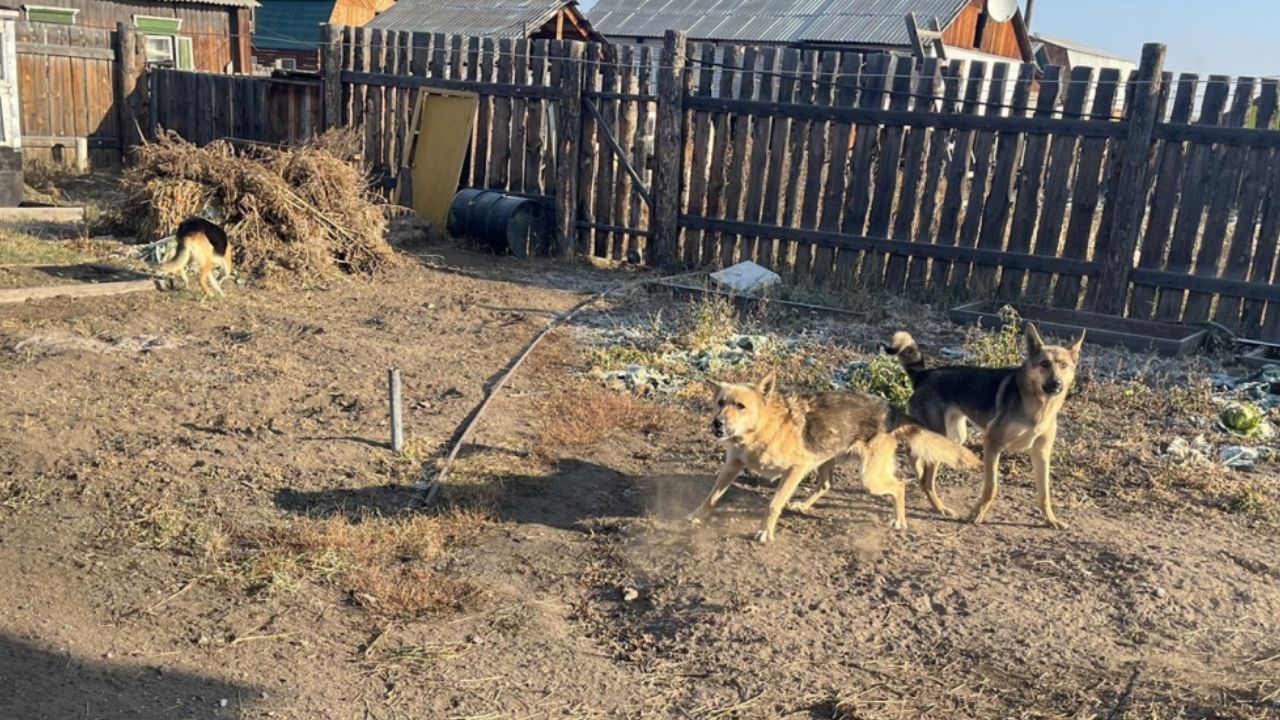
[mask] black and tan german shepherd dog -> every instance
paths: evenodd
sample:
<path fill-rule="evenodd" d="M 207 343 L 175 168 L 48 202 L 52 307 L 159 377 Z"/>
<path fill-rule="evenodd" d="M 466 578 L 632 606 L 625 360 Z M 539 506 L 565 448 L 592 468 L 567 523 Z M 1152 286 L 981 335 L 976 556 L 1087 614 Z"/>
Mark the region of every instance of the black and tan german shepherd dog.
<path fill-rule="evenodd" d="M 1074 379 L 1085 335 L 1070 346 L 1047 345 L 1033 324 L 1025 327 L 1026 356 L 1021 366 L 996 368 L 969 366 L 947 366 L 927 369 L 921 350 L 911 335 L 904 331 L 897 332 L 885 350 L 898 358 L 915 389 L 907 407 L 908 413 L 927 428 L 962 444 L 967 436 L 966 419 L 983 428 L 984 489 L 980 502 L 968 514 L 968 522 L 983 523 L 998 492 L 998 463 L 1002 453 L 1028 453 L 1032 463 L 1038 503 L 1048 525 L 1059 530 L 1068 527 L 1053 512 L 1050 494 L 1050 459 L 1057 432 L 1057 419 Z M 948 517 L 958 517 L 938 496 L 936 486 L 938 466 L 918 462 L 915 467 L 923 489 L 935 510 Z"/>

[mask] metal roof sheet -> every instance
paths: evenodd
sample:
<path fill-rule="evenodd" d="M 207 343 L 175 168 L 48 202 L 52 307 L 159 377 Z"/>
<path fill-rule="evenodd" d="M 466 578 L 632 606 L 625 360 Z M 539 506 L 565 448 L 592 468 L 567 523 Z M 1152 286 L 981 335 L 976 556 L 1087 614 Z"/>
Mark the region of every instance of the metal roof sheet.
<path fill-rule="evenodd" d="M 944 28 L 969 4 L 969 0 L 601 0 L 586 13 L 596 30 L 607 36 L 621 37 L 661 37 L 666 30 L 683 30 L 691 40 L 719 40 L 748 42 L 827 43 L 904 46 L 910 43 L 904 18 L 913 11 L 922 24 L 935 17 Z"/>
<path fill-rule="evenodd" d="M 329 21 L 334 5 L 334 0 L 265 0 L 256 13 L 252 43 L 255 48 L 301 50 L 320 47 L 320 26 Z"/>
<path fill-rule="evenodd" d="M 259 7 L 260 4 L 255 0 L 159 0 L 162 2 L 167 2 L 173 4 L 196 4 L 254 8 Z"/>
<path fill-rule="evenodd" d="M 563 7 L 576 4 L 575 0 L 491 0 L 487 4 L 470 3 L 453 0 L 398 0 L 393 6 L 369 22 L 367 27 L 403 31 L 421 31 L 504 38 L 521 38 L 549 20 Z"/>

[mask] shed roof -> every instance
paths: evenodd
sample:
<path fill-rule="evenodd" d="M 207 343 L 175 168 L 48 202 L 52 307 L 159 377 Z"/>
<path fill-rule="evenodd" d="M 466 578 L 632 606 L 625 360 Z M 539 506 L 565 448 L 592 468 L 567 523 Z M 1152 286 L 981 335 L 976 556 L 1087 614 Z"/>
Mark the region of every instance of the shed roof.
<path fill-rule="evenodd" d="M 466 2 L 462 0 L 398 0 L 393 6 L 368 23 L 368 27 L 387 30 L 441 32 L 456 34 L 518 39 L 549 21 L 564 7 L 577 5 L 576 0 L 490 0 L 486 3 Z"/>
<path fill-rule="evenodd" d="M 922 24 L 936 17 L 942 27 L 949 25 L 970 1 L 966 0 L 600 0 L 587 14 L 596 30 L 609 37 L 661 37 L 666 30 L 683 30 L 692 40 L 717 40 L 741 42 L 826 43 L 844 43 L 883 46 L 906 46 L 911 44 L 904 18 L 913 11 Z"/>
<path fill-rule="evenodd" d="M 329 21 L 334 5 L 334 0 L 265 0 L 255 14 L 255 23 L 252 42 L 255 48 L 286 50 L 304 50 L 318 47 L 320 43 L 320 26 Z"/>
<path fill-rule="evenodd" d="M 258 0 L 159 0 L 162 2 L 167 2 L 171 4 L 200 4 L 225 6 L 254 8 L 259 6 Z"/>
<path fill-rule="evenodd" d="M 1133 62 L 1131 59 L 1120 54 L 1104 50 L 1071 40 L 1048 36 L 1042 33 L 1035 32 L 1030 34 L 1033 43 L 1045 43 L 1057 46 L 1067 50 L 1094 56 Z"/>

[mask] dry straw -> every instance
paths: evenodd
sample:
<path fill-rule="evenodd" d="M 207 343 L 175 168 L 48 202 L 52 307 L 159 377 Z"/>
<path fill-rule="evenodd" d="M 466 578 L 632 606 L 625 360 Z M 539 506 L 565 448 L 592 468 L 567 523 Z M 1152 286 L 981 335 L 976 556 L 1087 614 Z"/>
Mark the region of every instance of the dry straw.
<path fill-rule="evenodd" d="M 290 283 L 338 273 L 368 274 L 397 263 L 397 256 L 385 240 L 387 205 L 371 190 L 360 157 L 360 138 L 350 130 L 332 130 L 302 146 L 286 149 L 252 146 L 242 148 L 220 140 L 199 148 L 170 132 L 137 150 L 136 164 L 125 173 L 124 184 L 130 195 L 123 215 L 141 241 L 151 242 L 172 234 L 182 219 L 197 215 L 211 216 L 224 224 L 235 249 L 237 268 L 267 283 Z"/>

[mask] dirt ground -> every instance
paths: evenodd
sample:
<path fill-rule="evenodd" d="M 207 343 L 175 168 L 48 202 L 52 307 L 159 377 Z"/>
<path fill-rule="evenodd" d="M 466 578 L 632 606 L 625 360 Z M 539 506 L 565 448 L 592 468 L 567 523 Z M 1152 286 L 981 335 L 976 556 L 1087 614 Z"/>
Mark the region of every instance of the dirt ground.
<path fill-rule="evenodd" d="M 664 333 L 692 311 L 684 304 L 645 291 L 623 295 L 542 346 L 490 409 L 436 509 L 415 509 L 417 470 L 440 451 L 505 366 L 553 314 L 618 281 L 621 273 L 562 263 L 497 259 L 448 248 L 428 248 L 385 276 L 290 292 L 233 287 L 224 301 L 203 302 L 188 292 L 154 293 L 0 306 L 0 718 L 953 718 L 1280 718 L 1280 558 L 1276 551 L 1276 465 L 1232 472 L 1215 463 L 1180 466 L 1159 455 L 1170 438 L 1214 432 L 1202 382 L 1205 363 L 1167 363 L 1099 350 L 1079 394 L 1068 401 L 1055 460 L 1055 500 L 1069 531 L 1049 531 L 1038 522 L 1025 459 L 1011 459 L 992 521 L 976 527 L 939 518 L 912 489 L 907 532 L 888 529 L 889 508 L 843 473 L 835 492 L 806 516 L 784 515 L 777 543 L 761 547 L 748 540 L 772 488 L 749 478 L 732 491 L 710 523 L 694 530 L 681 520 L 707 491 L 720 456 L 706 426 L 704 391 L 638 399 L 600 386 L 587 372 L 603 346 L 625 330 Z M 771 313 L 752 327 L 779 337 L 814 337 L 813 348 L 781 360 L 787 385 L 812 383 L 905 324 L 933 347 L 961 343 L 962 332 L 922 305 L 872 300 L 857 320 Z M 397 457 L 387 446 L 386 370 L 403 370 L 409 447 Z M 967 508 L 978 496 L 977 473 L 951 473 L 943 491 L 952 506 Z M 749 377 L 769 362 L 731 371 Z"/>

